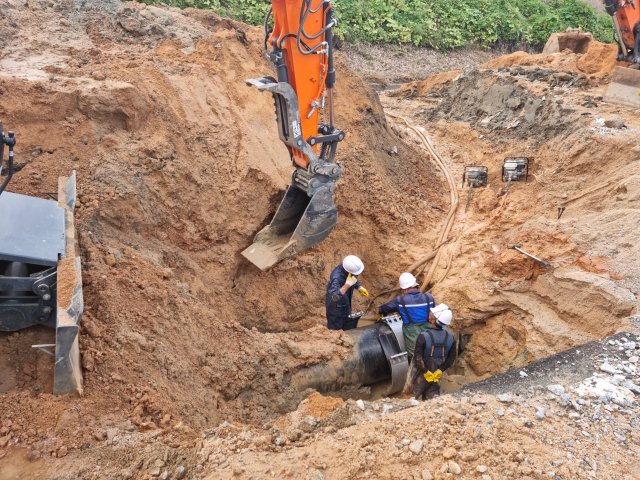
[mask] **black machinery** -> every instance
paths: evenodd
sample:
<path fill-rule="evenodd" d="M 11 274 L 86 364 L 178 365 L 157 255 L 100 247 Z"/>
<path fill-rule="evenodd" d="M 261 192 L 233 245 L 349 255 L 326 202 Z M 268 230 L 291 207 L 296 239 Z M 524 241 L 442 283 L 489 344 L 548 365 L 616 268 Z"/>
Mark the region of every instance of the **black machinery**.
<path fill-rule="evenodd" d="M 508 193 L 511 182 L 519 182 L 524 178 L 525 184 L 528 179 L 529 161 L 530 161 L 529 157 L 519 156 L 509 156 L 504 158 L 502 169 L 502 182 L 508 182 L 505 197 Z"/>
<path fill-rule="evenodd" d="M 483 187 L 487 187 L 488 183 L 488 169 L 486 166 L 478 165 L 466 165 L 464 168 L 462 183 L 463 187 L 466 179 L 469 186 L 469 191 L 468 198 L 465 209 L 465 213 L 467 212 L 473 188 Z"/>
<path fill-rule="evenodd" d="M 76 199 L 76 181 L 75 172 L 67 179 L 59 179 L 58 201 L 37 198 L 4 191 L 14 174 L 13 149 L 16 142 L 12 131 L 6 138 L 0 121 L 0 176 L 2 172 L 4 146 L 9 146 L 8 176 L 0 186 L 0 331 L 11 332 L 40 324 L 56 329 L 56 344 L 32 346 L 55 357 L 55 371 L 53 393 L 59 395 L 82 390 L 82 376 L 79 357 L 78 332 L 83 303 L 80 258 L 76 256 L 75 232 L 73 217 Z M 58 276 L 63 272 L 65 277 L 64 292 L 58 289 Z M 46 349 L 56 347 L 54 352 Z"/>
<path fill-rule="evenodd" d="M 336 362 L 322 363 L 297 371 L 292 378 L 292 382 L 301 393 L 310 387 L 321 392 L 335 391 L 346 385 L 367 385 L 391 379 L 391 384 L 384 395 L 388 395 L 401 391 L 404 387 L 409 367 L 402 329 L 403 321 L 399 315 L 395 314 L 382 318 L 371 325 L 345 330 L 345 334 L 353 340 L 355 345 L 350 351 L 346 359 Z"/>

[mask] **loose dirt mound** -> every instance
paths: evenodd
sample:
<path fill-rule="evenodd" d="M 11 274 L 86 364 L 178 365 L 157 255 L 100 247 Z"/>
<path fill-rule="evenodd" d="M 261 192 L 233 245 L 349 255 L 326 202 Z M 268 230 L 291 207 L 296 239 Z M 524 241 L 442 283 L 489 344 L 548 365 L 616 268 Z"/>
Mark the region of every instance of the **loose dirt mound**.
<path fill-rule="evenodd" d="M 29 345 L 54 343 L 53 331 L 39 328 L 1 336 L 0 363 L 12 368 L 0 374 L 3 407 L 7 417 L 25 427 L 9 434 L 4 446 L 32 445 L 36 450 L 61 456 L 78 448 L 104 444 L 93 432 L 108 426 L 124 431 L 162 428 L 207 427 L 229 420 L 260 423 L 295 409 L 308 392 L 299 392 L 288 383 L 295 369 L 346 355 L 345 338 L 324 328 L 324 296 L 328 275 L 346 254 L 358 254 L 367 265 L 360 281 L 372 292 L 388 287 L 397 277 L 387 262 L 390 250 L 421 256 L 433 241 L 432 223 L 441 221 L 448 205 L 443 184 L 430 162 L 390 132 L 377 97 L 346 67 L 342 57 L 337 58 L 336 124 L 348 134 L 337 155 L 347 168 L 335 196 L 340 220 L 328 240 L 263 274 L 239 254 L 274 214 L 288 185 L 292 169 L 287 150 L 278 139 L 271 96 L 246 87 L 244 80 L 274 73 L 264 55 L 262 30 L 218 17 L 212 13 L 113 1 L 63 2 L 0 3 L 3 21 L 10 26 L 3 48 L 2 110 L 4 125 L 16 131 L 18 171 L 8 190 L 37 196 L 56 189 L 57 177 L 77 170 L 79 200 L 75 216 L 83 268 L 85 309 L 80 340 L 85 379 L 85 397 L 52 399 L 38 395 L 51 389 L 51 359 Z M 56 428 L 56 419 L 71 408 L 78 412 L 77 424 Z M 364 308 L 364 299 L 356 298 L 353 309 Z"/>
<path fill-rule="evenodd" d="M 614 44 L 604 44 L 593 40 L 589 46 L 586 54 L 575 54 L 569 50 L 546 56 L 541 54 L 531 55 L 524 52 L 517 52 L 494 59 L 482 65 L 483 68 L 494 68 L 538 65 L 550 68 L 575 71 L 579 73 L 601 77 L 606 74 L 611 75 L 616 65 L 627 66 L 627 62 L 618 62 L 616 58 L 619 48 Z"/>
<path fill-rule="evenodd" d="M 307 414 L 319 418 L 325 418 L 330 413 L 334 411 L 339 407 L 344 404 L 344 400 L 332 397 L 325 397 L 318 393 L 315 393 L 308 397 L 303 409 L 303 414 Z"/>

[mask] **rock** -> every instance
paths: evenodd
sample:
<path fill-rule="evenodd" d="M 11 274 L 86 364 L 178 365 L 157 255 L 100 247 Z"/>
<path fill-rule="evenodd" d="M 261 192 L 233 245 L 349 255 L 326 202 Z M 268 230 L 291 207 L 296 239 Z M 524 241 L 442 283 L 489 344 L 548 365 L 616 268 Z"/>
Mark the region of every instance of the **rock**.
<path fill-rule="evenodd" d="M 104 258 L 106 264 L 110 267 L 111 267 L 115 266 L 116 262 L 115 256 L 112 254 L 106 254 Z"/>
<path fill-rule="evenodd" d="M 638 356 L 632 355 L 634 356 L 629 357 L 628 361 L 631 363 L 637 363 L 639 359 Z"/>
<path fill-rule="evenodd" d="M 422 480 L 433 480 L 434 478 L 432 474 L 427 470 L 423 470 L 422 473 Z"/>
<path fill-rule="evenodd" d="M 448 472 L 454 475 L 458 475 L 461 473 L 461 469 L 459 465 L 455 462 L 451 461 L 449 461 L 448 466 Z"/>
<path fill-rule="evenodd" d="M 325 480 L 325 478 L 321 471 L 317 470 L 316 471 L 316 476 L 317 480 Z"/>
<path fill-rule="evenodd" d="M 278 437 L 277 439 L 276 437 L 275 444 L 278 446 L 284 445 L 285 441 L 285 439 Z"/>
<path fill-rule="evenodd" d="M 568 417 L 573 420 L 577 420 L 581 418 L 580 414 L 579 414 L 575 412 L 570 412 L 572 413 L 569 413 Z"/>
<path fill-rule="evenodd" d="M 409 401 L 411 406 L 416 406 L 420 405 L 420 401 L 416 400 L 413 396 Z"/>
<path fill-rule="evenodd" d="M 93 438 L 97 441 L 103 441 L 104 439 L 104 433 L 98 431 L 93 433 Z"/>
<path fill-rule="evenodd" d="M 546 411 L 545 409 L 540 407 L 536 407 L 536 412 L 534 416 L 534 418 L 538 420 L 542 420 L 544 419 L 546 415 Z"/>
<path fill-rule="evenodd" d="M 169 473 L 166 471 L 165 471 L 161 474 L 160 479 L 161 480 L 168 480 L 169 477 Z"/>
<path fill-rule="evenodd" d="M 185 476 L 186 470 L 184 466 L 179 466 L 176 470 L 175 477 L 177 480 L 181 480 Z"/>
<path fill-rule="evenodd" d="M 489 475 L 486 474 L 481 476 L 482 480 L 492 480 L 492 477 Z"/>
<path fill-rule="evenodd" d="M 9 435 L 5 435 L 7 436 L 0 437 L 0 448 L 5 448 L 8 444 L 11 438 L 11 436 Z"/>
<path fill-rule="evenodd" d="M 604 364 L 599 367 L 601 371 L 611 374 L 613 374 L 612 375 L 617 373 L 617 370 L 609 364 L 607 363 L 609 362 L 605 362 Z"/>
<path fill-rule="evenodd" d="M 287 349 L 295 358 L 299 358 L 301 354 L 301 350 L 299 346 L 294 342 L 291 340 L 287 338 L 283 338 L 283 341 Z"/>
<path fill-rule="evenodd" d="M 115 436 L 118 435 L 119 429 L 117 428 L 111 428 L 106 430 L 106 437 L 108 441 L 112 441 Z"/>
<path fill-rule="evenodd" d="M 69 21 L 65 19 L 61 19 L 59 23 L 60 25 L 65 26 L 70 26 L 70 22 Z"/>
<path fill-rule="evenodd" d="M 476 469 L 478 473 L 485 473 L 487 471 L 487 467 L 483 465 L 478 465 Z"/>
<path fill-rule="evenodd" d="M 506 394 L 502 394 L 497 396 L 498 401 L 505 403 L 511 403 L 513 402 L 513 398 L 510 395 Z"/>
<path fill-rule="evenodd" d="M 68 450 L 66 446 L 62 446 L 57 452 L 57 457 L 60 458 L 66 456 L 68 452 Z"/>
<path fill-rule="evenodd" d="M 448 460 L 455 457 L 457 453 L 456 449 L 452 447 L 447 447 L 449 448 L 445 448 L 442 452 L 443 457 Z"/>
<path fill-rule="evenodd" d="M 528 374 L 524 371 L 520 371 L 519 373 L 521 377 L 528 377 Z"/>
<path fill-rule="evenodd" d="M 121 477 L 126 480 L 131 479 L 134 477 L 134 473 L 133 470 L 129 469 L 126 469 L 121 472 Z"/>
<path fill-rule="evenodd" d="M 631 381 L 630 380 L 626 380 L 623 385 L 624 388 L 626 388 L 631 391 L 637 395 L 640 395 L 640 387 L 639 387 Z"/>
<path fill-rule="evenodd" d="M 567 394 L 563 394 L 558 398 L 556 400 L 557 404 L 562 407 L 565 407 L 570 405 L 571 401 L 570 396 Z"/>
<path fill-rule="evenodd" d="M 505 415 L 505 414 L 504 410 L 498 410 L 496 413 L 497 415 L 501 417 Z"/>
<path fill-rule="evenodd" d="M 151 468 L 150 472 L 149 472 L 152 477 L 159 477 L 160 475 L 160 468 L 156 467 L 152 469 Z"/>
<path fill-rule="evenodd" d="M 549 385 L 547 386 L 547 390 L 558 396 L 559 396 L 565 393 L 565 388 L 561 385 L 556 385 Z"/>
<path fill-rule="evenodd" d="M 604 120 L 605 126 L 609 128 L 614 128 L 619 129 L 623 127 L 625 123 L 624 119 L 618 115 L 614 115 Z"/>
<path fill-rule="evenodd" d="M 477 396 L 473 398 L 472 403 L 475 404 L 480 404 L 480 405 L 488 403 L 486 402 L 488 401 L 484 398 L 479 396 Z"/>
<path fill-rule="evenodd" d="M 365 405 L 363 400 L 360 399 L 356 401 L 356 404 L 360 410 L 364 411 L 365 409 Z"/>
<path fill-rule="evenodd" d="M 94 70 L 91 75 L 94 80 L 98 81 L 102 81 L 106 79 L 106 74 L 103 72 L 98 70 Z"/>
<path fill-rule="evenodd" d="M 157 429 L 157 427 L 154 422 L 150 421 L 151 422 L 144 422 L 139 425 L 139 428 L 141 432 L 144 432 L 153 430 Z"/>
<path fill-rule="evenodd" d="M 394 431 L 395 429 L 395 424 L 391 422 L 389 422 L 386 426 L 387 430 L 390 432 Z"/>
<path fill-rule="evenodd" d="M 409 446 L 409 450 L 415 454 L 419 454 L 422 451 L 423 447 L 423 442 L 420 440 L 412 442 Z"/>

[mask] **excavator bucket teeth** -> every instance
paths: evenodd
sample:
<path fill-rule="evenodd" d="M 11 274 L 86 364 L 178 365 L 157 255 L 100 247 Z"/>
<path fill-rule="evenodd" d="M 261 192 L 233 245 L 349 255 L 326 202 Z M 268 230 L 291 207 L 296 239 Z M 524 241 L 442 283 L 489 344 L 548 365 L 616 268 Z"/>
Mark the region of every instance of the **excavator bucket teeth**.
<path fill-rule="evenodd" d="M 543 54 L 544 56 L 556 53 L 559 53 L 567 49 L 577 54 L 583 54 L 587 52 L 589 44 L 593 41 L 593 35 L 590 33 L 583 33 L 581 28 L 574 29 L 570 28 L 565 31 L 551 34 L 543 50 Z"/>
<path fill-rule="evenodd" d="M 640 108 L 640 71 L 633 69 L 616 66 L 614 69 L 612 79 L 604 98 L 606 102 L 614 103 L 636 108 Z"/>
<path fill-rule="evenodd" d="M 256 236 L 253 244 L 243 251 L 242 255 L 263 271 L 266 271 L 279 262 L 291 256 L 324 240 L 330 233 L 335 225 L 337 218 L 337 208 L 332 199 L 332 190 L 328 187 L 319 188 L 311 198 L 303 191 L 290 185 L 271 223 L 259 232 Z"/>

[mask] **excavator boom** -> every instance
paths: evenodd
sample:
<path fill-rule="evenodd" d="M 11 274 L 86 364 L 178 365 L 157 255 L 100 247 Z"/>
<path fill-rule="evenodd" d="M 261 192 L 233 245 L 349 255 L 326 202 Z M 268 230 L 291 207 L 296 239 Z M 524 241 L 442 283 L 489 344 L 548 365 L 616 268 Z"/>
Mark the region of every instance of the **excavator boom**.
<path fill-rule="evenodd" d="M 265 50 L 277 70 L 277 79 L 270 76 L 246 80 L 247 85 L 272 94 L 277 118 L 279 138 L 288 148 L 293 167 L 291 183 L 271 223 L 257 234 L 252 245 L 242 252 L 247 259 L 265 271 L 277 263 L 320 242 L 330 234 L 337 220 L 337 209 L 332 198 L 336 183 L 340 178 L 343 166 L 335 160 L 337 145 L 346 135 L 334 126 L 332 90 L 335 82 L 335 71 L 333 65 L 333 44 L 331 30 L 337 23 L 330 0 L 272 0 L 272 6 L 265 20 Z M 319 110 L 328 107 L 329 123 L 319 123 Z M 268 31 L 269 19 L 273 14 L 273 31 Z"/>

